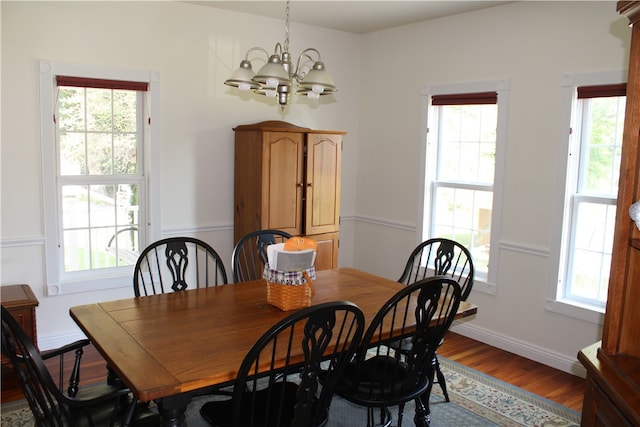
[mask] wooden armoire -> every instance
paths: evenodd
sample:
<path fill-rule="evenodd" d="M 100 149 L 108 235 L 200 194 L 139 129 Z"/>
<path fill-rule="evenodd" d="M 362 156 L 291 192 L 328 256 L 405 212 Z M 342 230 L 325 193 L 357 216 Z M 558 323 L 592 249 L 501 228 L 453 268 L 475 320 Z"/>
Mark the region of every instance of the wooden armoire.
<path fill-rule="evenodd" d="M 251 231 L 266 229 L 278 229 L 293 235 L 309 236 L 318 242 L 315 266 L 317 270 L 337 268 L 338 258 L 340 215 L 340 174 L 343 131 L 314 130 L 279 121 L 266 121 L 254 124 L 242 125 L 235 127 L 234 243 Z"/>
<path fill-rule="evenodd" d="M 581 426 L 640 426 L 640 232 L 628 214 L 630 206 L 640 199 L 640 151 L 639 147 L 640 125 L 640 2 L 621 1 L 617 3 L 617 10 L 629 19 L 632 33 L 627 88 L 627 97 L 617 209 L 608 297 L 603 330 L 602 341 L 584 349 L 578 354 L 578 358 L 587 370 L 587 377 Z"/>

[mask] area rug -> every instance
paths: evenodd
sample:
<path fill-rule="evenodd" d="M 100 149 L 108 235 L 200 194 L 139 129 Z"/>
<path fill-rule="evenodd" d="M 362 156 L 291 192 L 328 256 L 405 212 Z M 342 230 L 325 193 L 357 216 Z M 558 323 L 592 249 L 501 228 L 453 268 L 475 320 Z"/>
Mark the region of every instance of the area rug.
<path fill-rule="evenodd" d="M 439 357 L 441 367 L 447 381 L 447 388 L 451 402 L 445 402 L 439 386 L 435 384 L 430 401 L 431 417 L 431 427 L 479 427 L 502 426 L 555 427 L 577 427 L 580 423 L 580 413 L 551 401 L 501 381 L 443 357 Z M 354 427 L 366 425 L 366 411 L 340 398 L 334 398 L 327 427 Z M 28 407 L 24 401 L 1 404 L 1 427 L 32 427 L 34 423 Z M 192 400 L 187 413 L 187 422 L 190 427 L 203 426 L 207 425 L 198 413 L 200 407 L 207 397 L 200 397 Z M 407 404 L 404 411 L 403 426 L 413 426 L 414 404 Z M 393 416 L 393 425 L 397 425 L 397 408 L 391 408 Z"/>

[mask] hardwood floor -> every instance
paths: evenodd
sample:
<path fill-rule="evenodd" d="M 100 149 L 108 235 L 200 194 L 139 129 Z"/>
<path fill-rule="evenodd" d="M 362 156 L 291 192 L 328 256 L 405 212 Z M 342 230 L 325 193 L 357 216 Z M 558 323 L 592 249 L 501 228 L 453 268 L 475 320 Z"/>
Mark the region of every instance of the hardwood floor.
<path fill-rule="evenodd" d="M 546 366 L 454 333 L 450 332 L 439 350 L 439 354 L 452 360 L 551 400 L 581 412 L 585 380 L 572 375 Z M 106 364 L 99 354 L 93 347 L 89 347 L 83 357 L 81 384 L 93 383 L 103 381 L 106 377 Z M 16 382 L 11 380 L 11 375 L 6 372 L 3 366 L 2 377 L 2 402 L 6 402 L 21 399 L 22 395 Z M 56 378 L 58 367 L 54 364 L 49 364 L 49 369 Z"/>
<path fill-rule="evenodd" d="M 585 379 L 573 375 L 547 366 L 460 335 L 450 332 L 446 336 L 443 345 L 439 348 L 438 353 L 454 361 L 548 399 L 580 412 L 582 408 Z"/>

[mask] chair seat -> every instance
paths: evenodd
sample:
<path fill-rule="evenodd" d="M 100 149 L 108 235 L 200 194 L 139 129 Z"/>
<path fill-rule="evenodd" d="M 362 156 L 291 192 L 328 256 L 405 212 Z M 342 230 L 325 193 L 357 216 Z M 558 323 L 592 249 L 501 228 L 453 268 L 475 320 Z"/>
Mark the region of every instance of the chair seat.
<path fill-rule="evenodd" d="M 131 403 L 131 398 L 127 395 L 123 395 L 119 403 L 114 404 L 112 400 L 88 407 L 68 407 L 69 413 L 71 418 L 76 420 L 73 424 L 74 427 L 83 427 L 106 426 L 110 425 L 112 421 L 122 419 Z M 160 425 L 161 419 L 158 413 L 149 409 L 147 405 L 137 405 L 130 423 L 130 427 L 156 427 Z M 105 394 L 109 393 L 109 389 L 113 390 L 113 386 L 103 385 L 105 386 L 86 387 L 80 390 L 77 397 L 82 400 L 95 398 L 99 398 L 101 393 Z"/>
<path fill-rule="evenodd" d="M 298 384 L 289 381 L 284 383 L 278 383 L 273 385 L 270 391 L 266 389 L 261 390 L 255 393 L 247 391 L 243 396 L 241 406 L 241 412 L 243 416 L 240 425 L 255 425 L 255 421 L 250 418 L 256 414 L 264 414 L 268 412 L 270 416 L 268 419 L 259 423 L 265 427 L 273 427 L 290 426 L 294 416 L 294 409 L 297 398 Z M 200 413 L 207 422 L 214 427 L 232 427 L 233 401 L 230 399 L 207 402 L 200 408 Z M 275 395 L 283 395 L 281 408 L 272 411 L 268 411 L 269 400 L 267 397 L 269 392 Z"/>
<path fill-rule="evenodd" d="M 391 356 L 379 355 L 366 360 L 359 369 L 354 365 L 350 365 L 340 380 L 335 393 L 355 404 L 371 407 L 382 407 L 393 406 L 413 399 L 422 394 L 428 388 L 428 383 L 421 386 L 414 384 L 407 378 L 408 372 L 407 364 Z"/>

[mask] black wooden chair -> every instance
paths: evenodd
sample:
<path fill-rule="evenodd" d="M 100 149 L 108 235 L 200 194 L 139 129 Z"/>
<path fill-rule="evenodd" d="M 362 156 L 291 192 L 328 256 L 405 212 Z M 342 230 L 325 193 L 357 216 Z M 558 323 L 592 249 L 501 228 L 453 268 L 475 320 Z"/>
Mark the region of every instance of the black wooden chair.
<path fill-rule="evenodd" d="M 160 421 L 158 414 L 151 412 L 144 407 L 138 406 L 128 389 L 104 384 L 87 387 L 80 387 L 80 370 L 83 347 L 89 344 L 89 340 L 81 340 L 54 350 L 39 352 L 32 341 L 6 308 L 1 306 L 1 352 L 7 356 L 20 383 L 21 388 L 35 419 L 35 425 L 44 427 L 81 426 L 145 425 L 152 426 L 157 425 Z M 57 383 L 52 377 L 45 364 L 46 359 L 59 358 L 60 376 Z M 64 381 L 65 367 L 72 370 L 69 379 Z M 69 357 L 64 359 L 69 352 Z"/>
<path fill-rule="evenodd" d="M 471 255 L 468 249 L 458 242 L 444 238 L 433 238 L 420 243 L 412 252 L 409 257 L 404 270 L 399 280 L 400 283 L 409 284 L 427 277 L 439 275 L 449 276 L 457 280 L 461 288 L 461 300 L 466 301 L 472 289 L 474 281 L 474 267 Z M 444 375 L 441 370 L 436 353 L 434 358 L 435 372 L 446 402 L 450 402 Z"/>
<path fill-rule="evenodd" d="M 336 394 L 358 405 L 368 407 L 367 426 L 374 426 L 374 410 L 380 407 L 382 424 L 388 426 L 392 422 L 389 407 L 398 406 L 398 427 L 402 424 L 404 407 L 407 402 L 414 400 L 416 404 L 415 426 L 427 426 L 430 412 L 428 402 L 433 382 L 433 358 L 439 343 L 455 317 L 460 301 L 460 287 L 454 279 L 439 276 L 424 279 L 403 288 L 384 305 L 373 319 L 364 336 L 356 356 L 343 375 L 336 389 Z M 408 344 L 405 355 L 400 359 L 389 344 L 402 341 Z M 383 332 L 390 328 L 392 332 Z"/>
<path fill-rule="evenodd" d="M 404 270 L 398 282 L 406 284 L 412 283 L 430 276 L 445 275 L 452 277 L 458 282 L 461 288 L 461 298 L 465 302 L 472 289 L 474 278 L 474 268 L 471 254 L 468 249 L 458 242 L 444 238 L 433 238 L 420 243 L 412 252 L 409 257 Z"/>
<path fill-rule="evenodd" d="M 204 241 L 191 237 L 173 237 L 156 241 L 144 249 L 140 254 L 134 268 L 133 288 L 136 297 L 214 286 L 228 283 L 226 271 L 222 259 L 214 249 Z"/>
<path fill-rule="evenodd" d="M 283 231 L 270 229 L 266 230 L 259 230 L 251 232 L 241 238 L 234 247 L 232 254 L 232 261 L 233 279 L 235 283 L 246 281 L 255 280 L 262 278 L 263 269 L 267 261 L 266 247 L 271 244 L 282 243 L 292 236 L 288 233 Z"/>
<path fill-rule="evenodd" d="M 329 302 L 302 309 L 288 316 L 269 329 L 252 347 L 241 364 L 234 384 L 232 398 L 208 402 L 201 407 L 200 413 L 212 426 L 249 427 L 312 427 L 322 425 L 327 421 L 329 408 L 336 382 L 351 359 L 360 341 L 364 328 L 364 316 L 357 306 L 349 302 Z"/>

